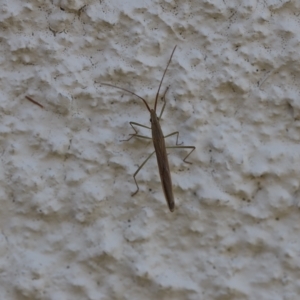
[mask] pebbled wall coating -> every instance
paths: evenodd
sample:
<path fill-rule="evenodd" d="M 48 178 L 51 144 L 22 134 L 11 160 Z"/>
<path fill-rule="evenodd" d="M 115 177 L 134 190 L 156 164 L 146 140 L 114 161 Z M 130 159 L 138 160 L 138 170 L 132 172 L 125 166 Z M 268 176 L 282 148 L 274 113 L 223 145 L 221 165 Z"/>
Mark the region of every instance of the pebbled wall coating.
<path fill-rule="evenodd" d="M 46 300 L 69 299 L 108 300 L 113 299 L 264 300 L 299 299 L 300 243 L 300 1 L 196 1 L 80 1 L 2 0 L 0 10 L 0 229 L 0 299 L 14 300 L 33 299 Z M 137 176 L 140 192 L 131 198 L 135 186 L 132 175 L 153 148 L 151 141 L 138 139 L 123 142 L 132 131 L 129 120 L 149 126 L 149 114 L 141 100 L 118 90 L 99 84 L 105 82 L 127 88 L 145 98 L 152 107 L 158 85 L 174 45 L 178 45 L 163 84 L 162 91 L 170 84 L 166 107 L 161 123 L 164 134 L 180 130 L 179 142 L 198 148 L 190 157 L 191 166 L 182 162 L 186 150 L 168 150 L 176 205 L 175 213 L 169 212 L 161 187 L 155 157 L 151 158 Z M 29 96 L 43 105 L 44 110 L 24 97 Z M 170 137 L 165 142 L 174 146 L 176 138 Z M 148 129 L 141 129 L 140 134 L 149 135 Z"/>

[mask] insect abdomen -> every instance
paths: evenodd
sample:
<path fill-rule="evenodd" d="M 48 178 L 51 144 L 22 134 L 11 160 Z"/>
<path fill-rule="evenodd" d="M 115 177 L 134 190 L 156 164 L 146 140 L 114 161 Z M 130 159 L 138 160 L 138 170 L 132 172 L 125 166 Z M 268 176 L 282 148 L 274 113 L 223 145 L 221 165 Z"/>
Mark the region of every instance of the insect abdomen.
<path fill-rule="evenodd" d="M 154 110 L 151 110 L 152 135 L 153 143 L 156 153 L 157 160 L 162 186 L 167 203 L 171 212 L 174 211 L 175 206 L 173 193 L 172 188 L 172 182 L 171 177 L 168 160 L 166 150 L 164 138 L 158 119 Z"/>

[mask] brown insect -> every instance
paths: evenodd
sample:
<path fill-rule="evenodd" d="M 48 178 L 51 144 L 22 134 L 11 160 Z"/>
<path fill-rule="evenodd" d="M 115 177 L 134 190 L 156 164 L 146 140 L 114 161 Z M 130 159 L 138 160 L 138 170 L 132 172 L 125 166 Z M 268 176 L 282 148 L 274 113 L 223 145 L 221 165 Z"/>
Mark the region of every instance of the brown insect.
<path fill-rule="evenodd" d="M 162 184 L 163 191 L 170 210 L 172 212 L 174 211 L 175 205 L 172 187 L 172 183 L 169 165 L 167 155 L 166 148 L 181 148 L 192 149 L 183 160 L 184 162 L 189 163 L 191 162 L 186 161 L 187 157 L 195 150 L 195 146 L 179 146 L 183 143 L 178 144 L 178 140 L 179 132 L 177 131 L 164 136 L 159 122 L 165 107 L 166 103 L 165 97 L 169 87 L 167 87 L 162 97 L 162 100 L 164 103 L 161 111 L 159 117 L 157 116 L 156 111 L 157 103 L 161 86 L 167 70 L 172 59 L 174 53 L 177 46 L 175 46 L 173 50 L 160 82 L 156 95 L 154 109 L 151 109 L 145 99 L 136 94 L 129 90 L 113 85 L 105 83 L 101 83 L 101 84 L 119 89 L 127 92 L 141 99 L 145 104 L 150 114 L 151 127 L 146 126 L 135 122 L 129 122 L 135 133 L 131 135 L 130 133 L 131 137 L 125 141 L 129 141 L 133 136 L 148 139 L 152 139 L 155 151 L 153 151 L 141 165 L 134 174 L 133 177 L 136 183 L 137 189 L 132 195 L 133 196 L 139 191 L 139 187 L 135 178 L 138 173 L 154 153 L 156 153 L 157 160 L 160 177 Z M 138 126 L 152 130 L 152 138 L 150 137 L 139 135 L 137 130 L 135 129 L 133 125 Z M 166 147 L 165 144 L 164 138 L 168 137 L 173 135 L 177 135 L 176 146 Z"/>

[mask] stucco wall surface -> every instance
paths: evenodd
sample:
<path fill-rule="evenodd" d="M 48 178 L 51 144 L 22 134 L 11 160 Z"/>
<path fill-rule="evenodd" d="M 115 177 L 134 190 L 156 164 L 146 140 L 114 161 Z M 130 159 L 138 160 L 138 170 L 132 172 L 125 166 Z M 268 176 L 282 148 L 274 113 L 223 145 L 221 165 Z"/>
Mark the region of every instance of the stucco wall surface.
<path fill-rule="evenodd" d="M 67 299 L 109 300 L 113 299 L 264 300 L 299 299 L 300 289 L 300 41 L 300 1 L 249 0 L 241 1 L 149 1 L 106 1 L 61 0 L 45 1 L 1 0 L 0 10 L 0 299 L 54 300 Z M 175 44 L 177 48 L 163 82 L 161 92 L 170 87 L 166 97 L 167 104 L 161 122 L 164 134 L 179 131 L 179 142 L 197 149 L 189 156 L 190 166 L 181 160 L 189 153 L 186 149 L 168 149 L 176 206 L 174 213 L 169 211 L 162 190 L 155 155 L 150 159 L 136 177 L 141 190 L 131 197 L 136 188 L 132 175 L 153 150 L 152 140 L 134 138 L 124 142 L 132 132 L 130 121 L 150 126 L 149 113 L 141 99 L 122 91 L 100 84 L 104 82 L 128 89 L 146 99 L 152 108 L 161 77 Z M 176 136 L 166 138 L 168 147 L 176 144 Z M 139 134 L 150 136 L 151 131 L 146 128 L 138 128 Z M 26 95 L 41 104 L 43 108 L 27 100 Z"/>

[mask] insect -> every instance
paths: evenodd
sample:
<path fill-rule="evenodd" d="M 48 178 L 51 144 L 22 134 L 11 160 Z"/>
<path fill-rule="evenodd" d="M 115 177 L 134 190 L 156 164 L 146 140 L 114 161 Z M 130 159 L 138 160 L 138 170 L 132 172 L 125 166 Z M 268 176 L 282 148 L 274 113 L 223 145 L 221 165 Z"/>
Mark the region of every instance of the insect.
<path fill-rule="evenodd" d="M 170 57 L 164 72 L 157 91 L 155 100 L 154 109 L 150 108 L 146 100 L 138 95 L 127 89 L 110 84 L 105 83 L 101 83 L 101 85 L 105 85 L 122 90 L 135 96 L 142 100 L 150 114 L 150 119 L 151 127 L 146 126 L 135 122 L 130 122 L 130 124 L 133 129 L 135 133 L 131 134 L 130 138 L 125 141 L 129 141 L 133 137 L 137 137 L 141 138 L 152 139 L 155 151 L 152 152 L 147 158 L 139 167 L 134 174 L 133 177 L 137 187 L 137 190 L 131 195 L 133 196 L 139 191 L 139 187 L 135 177 L 141 169 L 151 157 L 155 152 L 156 154 L 157 160 L 160 177 L 164 194 L 170 211 L 173 212 L 175 208 L 174 195 L 173 195 L 171 175 L 167 155 L 166 148 L 182 148 L 191 149 L 191 150 L 182 161 L 192 164 L 190 162 L 186 161 L 187 157 L 195 150 L 195 146 L 179 146 L 183 143 L 178 144 L 178 140 L 179 132 L 177 131 L 164 136 L 159 122 L 162 116 L 166 103 L 165 97 L 169 87 L 167 87 L 162 97 L 163 106 L 158 117 L 156 111 L 158 98 L 162 83 L 177 46 L 175 46 Z M 139 135 L 138 132 L 134 126 L 138 126 L 152 130 L 152 138 L 150 137 Z M 176 142 L 176 146 L 166 147 L 164 139 L 173 135 L 177 135 Z"/>

